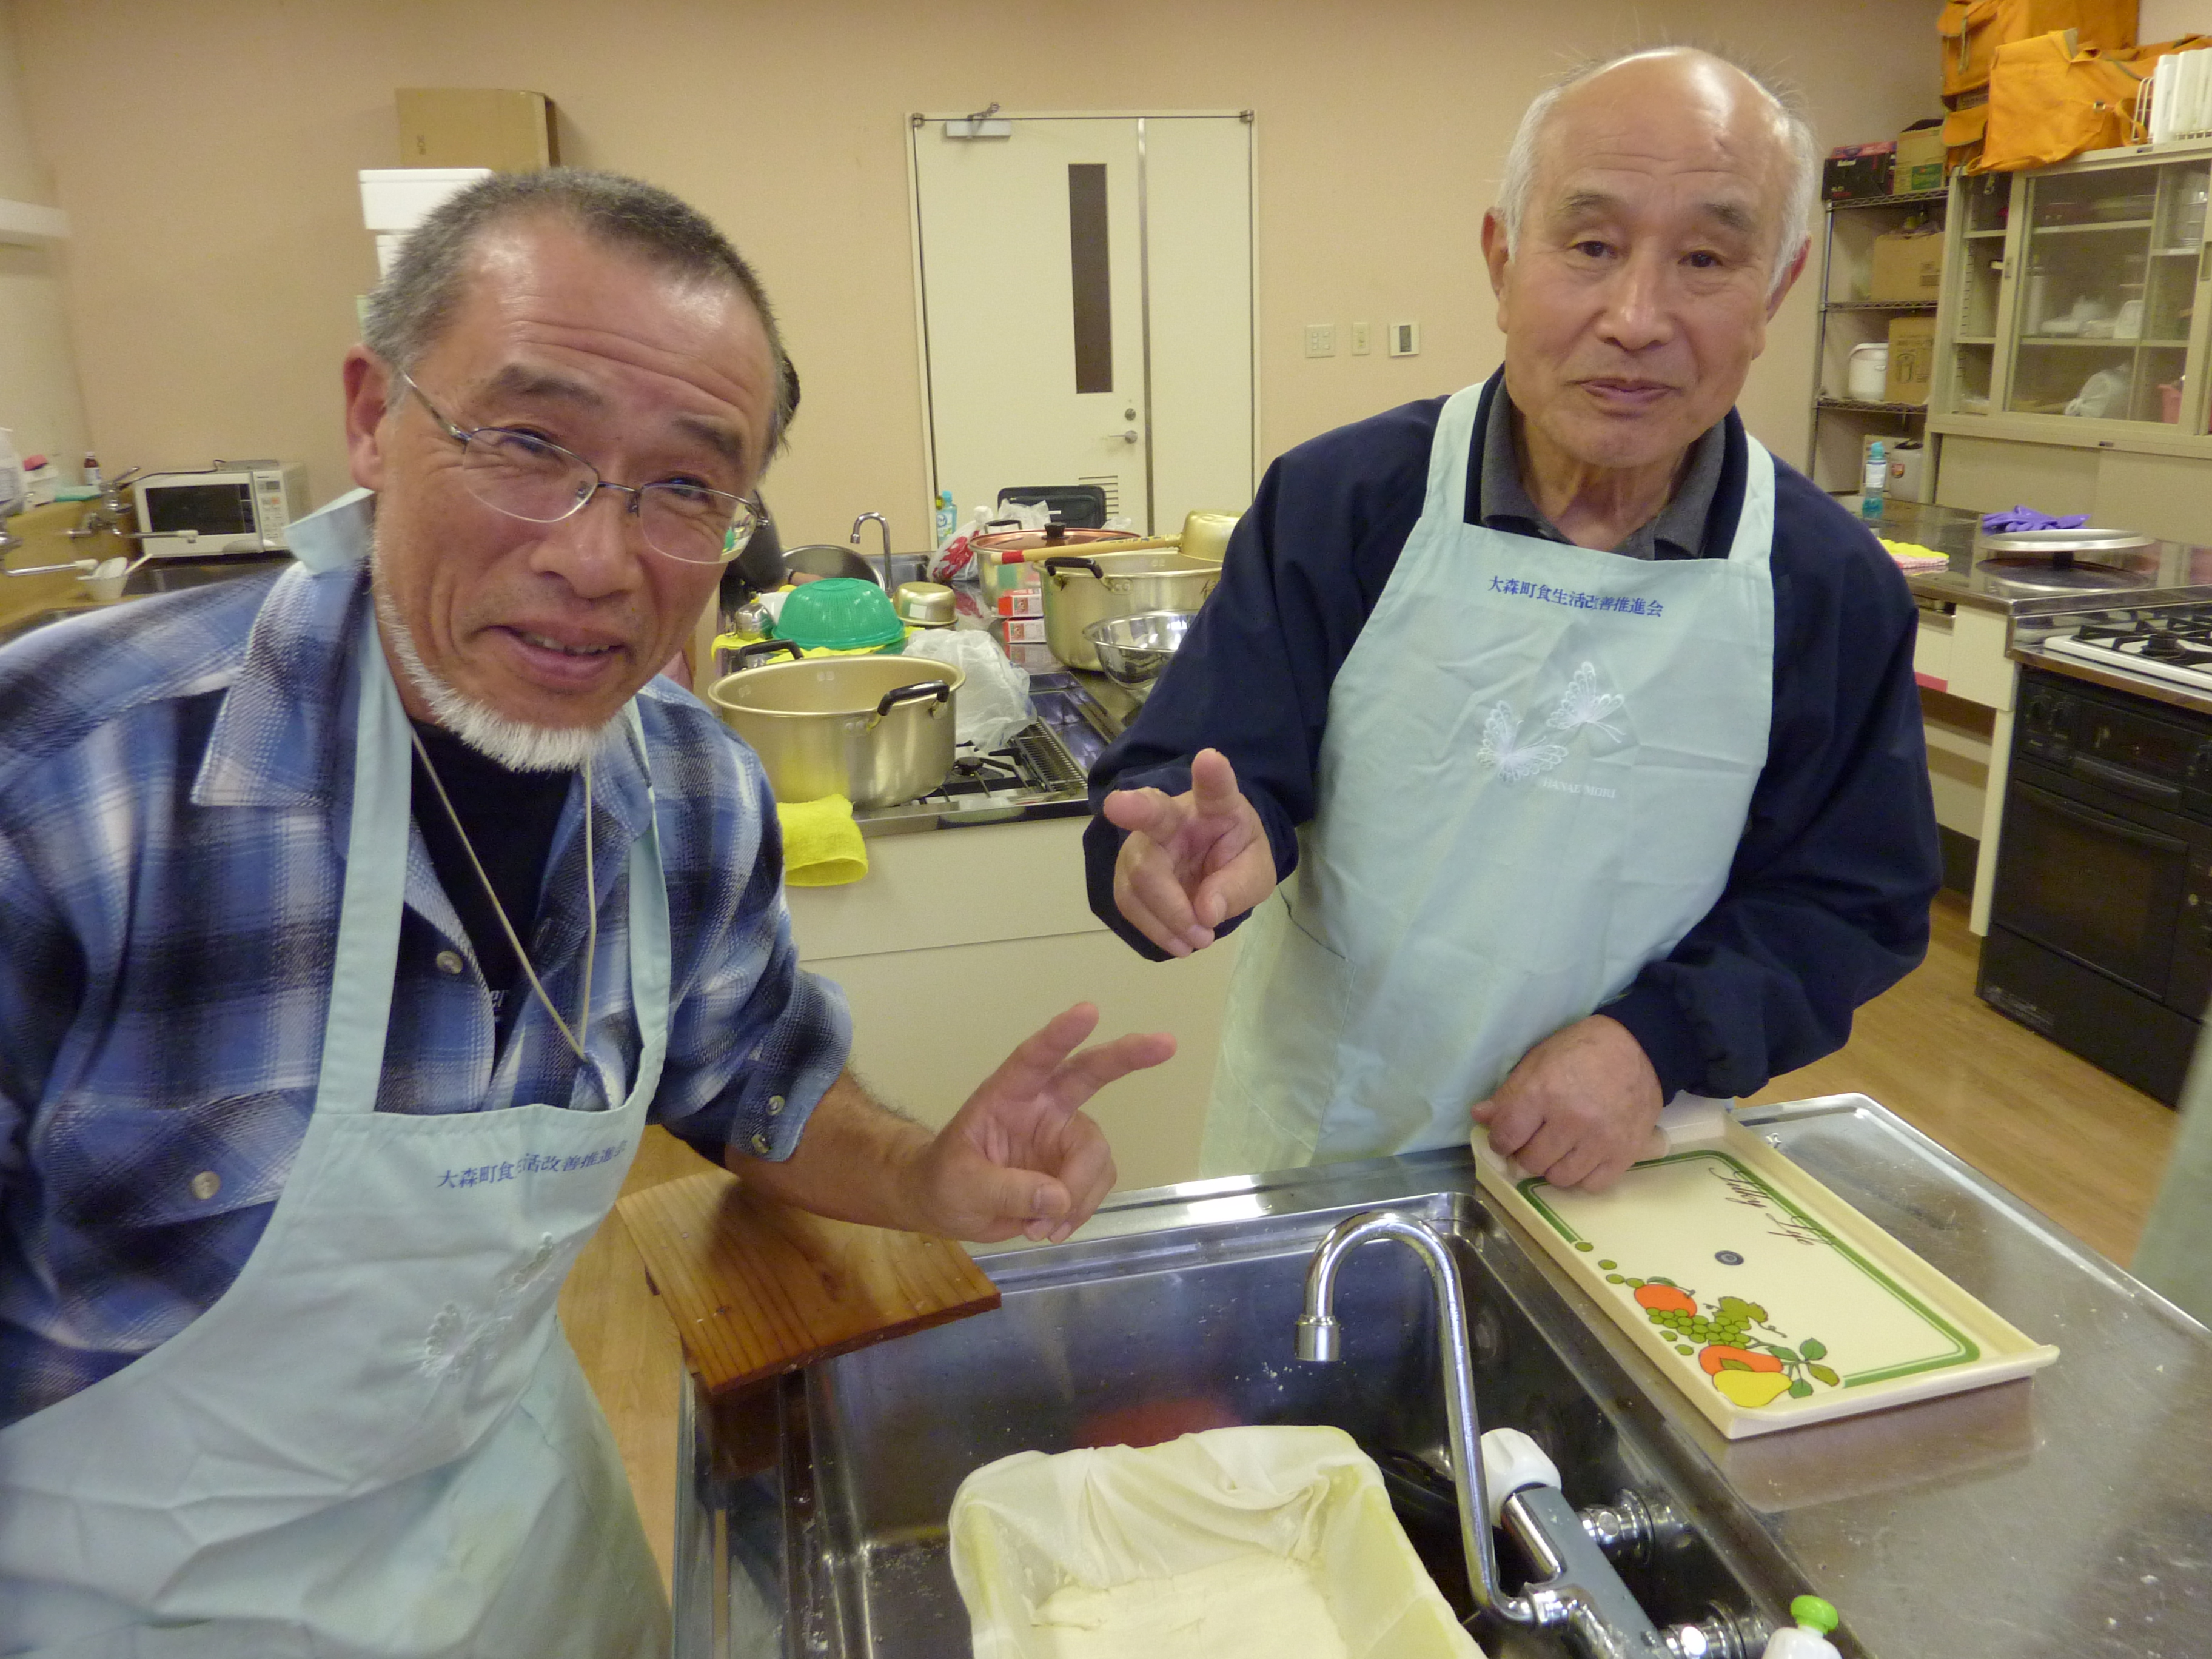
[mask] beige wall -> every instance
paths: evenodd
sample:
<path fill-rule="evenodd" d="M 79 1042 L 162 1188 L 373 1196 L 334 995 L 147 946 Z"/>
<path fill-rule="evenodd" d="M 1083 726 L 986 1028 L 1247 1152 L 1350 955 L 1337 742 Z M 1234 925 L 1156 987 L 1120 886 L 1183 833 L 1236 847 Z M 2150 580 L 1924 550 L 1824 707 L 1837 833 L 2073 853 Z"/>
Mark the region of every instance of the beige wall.
<path fill-rule="evenodd" d="M 58 465 L 74 469 L 87 445 L 86 427 L 64 306 L 67 249 L 52 245 L 26 246 L 0 242 L 0 427 L 13 428 L 21 453 L 49 453 Z M 55 202 L 48 170 L 41 166 L 25 112 L 12 7 L 0 3 L 0 198 L 52 206 Z"/>
<path fill-rule="evenodd" d="M 2142 0 L 2139 9 L 2138 40 L 2152 42 L 2175 40 L 2193 33 L 2212 33 L 2212 0 Z"/>
<path fill-rule="evenodd" d="M 1269 455 L 1333 424 L 1482 377 L 1498 352 L 1477 232 L 1507 137 L 1524 101 L 1575 55 L 1645 40 L 1656 14 L 1680 36 L 1729 43 L 1806 84 L 1824 144 L 1884 136 L 1936 107 L 1931 0 L 1556 0 L 1548 4 L 1315 0 L 941 0 L 928 5 L 850 0 L 771 4 L 730 0 L 15 0 L 31 131 L 77 228 L 68 285 L 87 407 L 103 452 L 118 462 L 175 465 L 251 452 L 307 459 L 318 501 L 344 486 L 335 363 L 353 337 L 353 299 L 374 276 L 353 173 L 398 161 L 392 88 L 406 84 L 501 85 L 544 90 L 560 106 L 564 160 L 636 173 L 689 197 L 720 221 L 763 270 L 805 376 L 805 406 L 769 492 L 790 539 L 838 535 L 862 507 L 886 508 L 904 546 L 927 527 L 903 141 L 908 111 L 1254 108 L 1259 125 L 1262 450 Z M 1753 429 L 1786 457 L 1802 456 L 1811 356 L 1809 282 L 1786 305 L 1743 402 Z M 1424 355 L 1306 361 L 1297 349 L 1304 322 L 1421 320 Z"/>

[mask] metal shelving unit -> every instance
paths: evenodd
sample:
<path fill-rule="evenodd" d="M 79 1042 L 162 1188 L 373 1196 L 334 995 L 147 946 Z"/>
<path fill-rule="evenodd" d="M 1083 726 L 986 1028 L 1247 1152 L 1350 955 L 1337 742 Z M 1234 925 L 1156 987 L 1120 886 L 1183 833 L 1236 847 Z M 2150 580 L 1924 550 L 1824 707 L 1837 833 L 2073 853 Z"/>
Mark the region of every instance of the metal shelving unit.
<path fill-rule="evenodd" d="M 1863 440 L 1869 435 L 1922 437 L 1926 410 L 1921 404 L 1853 399 L 1844 395 L 1845 362 L 1851 345 L 1887 338 L 1888 320 L 1899 315 L 1935 315 L 1939 304 L 1930 301 L 1880 301 L 1853 297 L 1854 279 L 1869 267 L 1874 236 L 1901 228 L 1917 214 L 1942 214 L 1949 198 L 1948 188 L 1825 203 L 1819 294 L 1821 301 L 1816 329 L 1814 394 L 1809 409 L 1807 471 L 1823 488 L 1841 494 L 1859 487 Z"/>

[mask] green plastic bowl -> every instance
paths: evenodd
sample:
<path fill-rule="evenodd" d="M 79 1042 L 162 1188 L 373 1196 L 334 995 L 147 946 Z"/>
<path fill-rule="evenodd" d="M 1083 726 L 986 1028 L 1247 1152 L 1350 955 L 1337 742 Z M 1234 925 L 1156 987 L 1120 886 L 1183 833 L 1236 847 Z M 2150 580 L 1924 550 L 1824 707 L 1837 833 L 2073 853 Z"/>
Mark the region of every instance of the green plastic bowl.
<path fill-rule="evenodd" d="M 902 642 L 906 629 L 889 595 L 875 583 L 854 578 L 830 578 L 799 586 L 785 599 L 773 637 L 788 640 L 804 649 L 860 650 Z"/>

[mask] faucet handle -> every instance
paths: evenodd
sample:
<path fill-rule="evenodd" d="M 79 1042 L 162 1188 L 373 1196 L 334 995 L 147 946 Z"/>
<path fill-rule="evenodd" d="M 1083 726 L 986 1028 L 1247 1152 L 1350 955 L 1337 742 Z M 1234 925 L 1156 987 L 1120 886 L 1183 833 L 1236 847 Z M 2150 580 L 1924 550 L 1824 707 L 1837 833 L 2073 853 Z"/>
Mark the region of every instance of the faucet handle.
<path fill-rule="evenodd" d="M 1484 1432 L 1480 1442 L 1485 1487 L 1492 1527 L 1502 1526 L 1501 1513 L 1504 1502 L 1516 1492 L 1537 1486 L 1559 1489 L 1562 1484 L 1555 1464 L 1532 1437 L 1517 1429 L 1498 1428 Z"/>

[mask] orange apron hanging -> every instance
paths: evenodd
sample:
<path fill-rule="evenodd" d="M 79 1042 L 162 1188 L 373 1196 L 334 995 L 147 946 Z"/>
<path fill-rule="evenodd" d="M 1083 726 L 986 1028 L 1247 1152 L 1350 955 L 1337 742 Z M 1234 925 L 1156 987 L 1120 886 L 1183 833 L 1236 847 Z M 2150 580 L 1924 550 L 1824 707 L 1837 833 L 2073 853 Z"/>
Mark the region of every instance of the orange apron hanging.
<path fill-rule="evenodd" d="M 2144 131 L 2134 117 L 2137 97 L 2146 76 L 2142 71 L 2108 58 L 2097 49 L 2081 47 L 2074 31 L 2054 32 L 1999 47 L 1991 82 L 1985 145 L 1974 172 L 2008 171 L 2051 166 L 2087 151 L 2141 142 Z"/>

